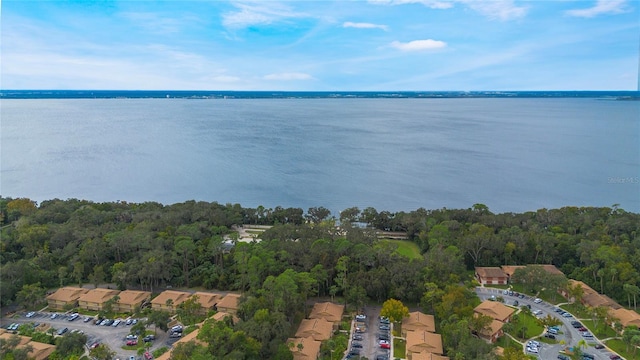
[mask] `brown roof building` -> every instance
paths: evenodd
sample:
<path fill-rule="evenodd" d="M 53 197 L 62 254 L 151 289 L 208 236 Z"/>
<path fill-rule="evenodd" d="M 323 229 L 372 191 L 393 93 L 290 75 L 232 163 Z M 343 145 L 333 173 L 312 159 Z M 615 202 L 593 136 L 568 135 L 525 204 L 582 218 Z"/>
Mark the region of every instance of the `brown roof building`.
<path fill-rule="evenodd" d="M 602 295 L 588 285 L 581 281 L 570 279 L 569 284 L 571 287 L 578 286 L 582 287 L 583 293 L 581 299 L 581 303 L 585 306 L 594 308 L 596 307 L 603 306 L 612 308 L 617 309 L 622 307 L 616 302 L 612 299 L 605 295 Z M 562 291 L 562 296 L 568 297 L 567 291 Z M 574 301 L 576 299 L 569 299 L 570 301 Z"/>
<path fill-rule="evenodd" d="M 412 359 L 414 353 L 420 353 L 425 352 L 439 355 L 443 355 L 442 339 L 440 334 L 433 333 L 425 331 L 411 331 L 407 333 L 406 342 L 406 346 L 407 358 Z"/>
<path fill-rule="evenodd" d="M 133 313 L 137 307 L 143 307 L 141 306 L 149 301 L 151 296 L 151 292 L 146 291 L 126 290 L 119 293 L 119 300 L 114 306 L 114 311 L 121 313 Z"/>
<path fill-rule="evenodd" d="M 551 264 L 531 264 L 526 266 L 536 266 L 540 267 L 544 270 L 550 274 L 557 275 L 564 275 L 564 273 L 558 269 L 557 268 L 557 267 Z M 512 277 L 516 270 L 522 268 L 523 268 L 527 267 L 523 265 L 513 266 L 508 265 L 504 265 L 501 267 L 504 272 L 509 278 Z"/>
<path fill-rule="evenodd" d="M 194 296 L 198 296 L 198 301 L 200 304 L 199 314 L 205 315 L 211 310 L 213 310 L 217 303 L 222 299 L 222 295 L 212 293 L 204 292 L 197 292 L 192 295 Z"/>
<path fill-rule="evenodd" d="M 42 360 L 48 359 L 48 358 L 55 350 L 57 348 L 53 345 L 32 341 L 30 337 L 17 335 L 12 334 L 3 329 L 0 329 L 0 339 L 9 340 L 13 336 L 18 336 L 20 340 L 16 348 L 21 348 L 26 345 L 30 345 L 32 347 L 32 351 L 27 354 L 29 359 Z"/>
<path fill-rule="evenodd" d="M 318 341 L 322 341 L 327 340 L 332 337 L 333 329 L 333 323 L 322 319 L 303 319 L 295 335 L 296 338 L 303 338 L 310 337 Z"/>
<path fill-rule="evenodd" d="M 410 353 L 411 357 L 407 359 L 409 360 L 449 360 L 449 357 L 444 356 L 437 354 L 432 353 L 425 351 L 418 353 Z"/>
<path fill-rule="evenodd" d="M 118 295 L 121 291 L 115 290 L 99 288 L 89 290 L 89 291 L 78 298 L 78 306 L 84 309 L 97 311 L 102 310 L 105 303 L 113 298 L 113 297 Z"/>
<path fill-rule="evenodd" d="M 166 352 L 157 358 L 155 359 L 158 360 L 169 360 L 171 357 L 173 348 L 175 348 L 178 344 L 185 343 L 192 341 L 199 345 L 205 345 L 205 343 L 197 339 L 197 336 L 199 332 L 199 329 L 197 329 L 192 332 L 186 335 L 174 343 L 172 349 Z"/>
<path fill-rule="evenodd" d="M 474 309 L 474 312 L 480 314 L 488 316 L 496 320 L 503 322 L 509 322 L 511 316 L 515 311 L 514 309 L 507 306 L 499 302 L 495 301 L 484 301 Z"/>
<path fill-rule="evenodd" d="M 498 338 L 504 334 L 503 327 L 504 323 L 500 321 L 496 320 L 492 320 L 488 328 L 482 330 L 478 335 L 482 338 L 494 344 L 498 339 Z"/>
<path fill-rule="evenodd" d="M 321 342 L 314 339 L 310 337 L 304 338 L 290 338 L 286 341 L 293 355 L 293 360 L 317 360 L 320 354 L 320 350 Z M 298 347 L 299 343 L 303 346 Z"/>
<path fill-rule="evenodd" d="M 178 305 L 187 300 L 192 294 L 187 292 L 176 291 L 170 290 L 166 290 L 161 293 L 155 298 L 151 300 L 152 309 L 162 311 L 175 312 Z"/>
<path fill-rule="evenodd" d="M 65 310 L 65 308 L 72 308 L 77 306 L 78 301 L 79 297 L 89 291 L 88 289 L 73 287 L 64 287 L 59 289 L 51 295 L 47 296 L 47 301 L 50 309 L 55 310 Z"/>
<path fill-rule="evenodd" d="M 634 325 L 640 327 L 640 314 L 632 310 L 628 310 L 623 308 L 619 308 L 617 309 L 611 309 L 608 311 L 609 315 L 617 319 L 621 323 L 623 327 Z"/>
<path fill-rule="evenodd" d="M 315 303 L 308 318 L 311 319 L 324 319 L 330 322 L 337 323 L 338 325 L 341 320 L 344 310 L 344 305 L 340 305 L 329 302 Z"/>
<path fill-rule="evenodd" d="M 508 278 L 502 269 L 498 267 L 475 267 L 475 276 L 478 282 L 482 285 L 503 284 L 507 284 Z"/>
<path fill-rule="evenodd" d="M 433 315 L 428 315 L 418 311 L 409 313 L 409 317 L 403 319 L 401 328 L 402 330 L 402 336 L 406 337 L 407 331 L 422 331 L 435 332 L 435 321 Z"/>
<path fill-rule="evenodd" d="M 237 294 L 229 293 L 222 298 L 217 304 L 218 311 L 230 313 L 234 314 L 237 312 L 241 295 Z"/>

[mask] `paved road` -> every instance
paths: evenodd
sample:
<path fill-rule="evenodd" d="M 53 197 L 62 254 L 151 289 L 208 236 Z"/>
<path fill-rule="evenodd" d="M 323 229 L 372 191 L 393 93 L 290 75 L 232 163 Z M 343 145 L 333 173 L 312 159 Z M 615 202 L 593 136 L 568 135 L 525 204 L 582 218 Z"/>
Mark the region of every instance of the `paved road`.
<path fill-rule="evenodd" d="M 60 314 L 56 319 L 50 319 L 52 312 L 39 312 L 31 318 L 27 318 L 24 313 L 19 313 L 19 316 L 0 319 L 0 326 L 6 329 L 7 326 L 12 323 L 32 323 L 49 324 L 56 330 L 67 327 L 70 331 L 74 329 L 82 330 L 88 338 L 88 344 L 99 342 L 108 345 L 112 350 L 116 352 L 116 358 L 123 359 L 127 359 L 131 356 L 138 356 L 136 351 L 125 350 L 121 348 L 125 343 L 125 338 L 131 326 L 126 326 L 124 322 L 115 328 L 111 326 L 98 326 L 93 324 L 93 322 L 83 322 L 84 315 L 73 321 L 68 321 L 68 315 L 64 314 Z M 167 342 L 170 340 L 165 332 L 158 330 L 155 341 L 151 349 L 154 350 L 163 346 L 169 346 Z M 174 341 L 179 339 L 170 339 Z"/>
<path fill-rule="evenodd" d="M 550 314 L 550 315 L 561 320 L 562 324 L 557 340 L 557 344 L 548 344 L 541 341 L 539 354 L 529 354 L 532 355 L 537 355 L 539 359 L 546 360 L 556 360 L 560 350 L 567 346 L 577 346 L 578 342 L 583 339 L 579 331 L 572 326 L 571 322 L 576 320 L 573 316 L 569 317 L 562 316 L 554 310 L 558 308 L 557 307 L 544 301 L 538 304 L 534 303 L 535 298 L 527 296 L 521 298 L 504 294 L 503 290 L 487 288 L 477 287 L 476 292 L 481 300 L 486 300 L 493 296 L 501 296 L 505 299 L 505 304 L 513 306 L 516 299 L 519 303 L 519 307 L 523 306 L 530 305 L 532 311 L 540 310 L 544 313 L 538 316 L 545 317 Z M 615 354 L 607 349 L 596 349 L 593 347 L 601 342 L 595 337 L 590 339 L 584 338 L 590 346 L 582 351 L 591 354 L 598 360 L 609 360 L 610 355 Z M 565 345 L 558 343 L 564 339 Z"/>

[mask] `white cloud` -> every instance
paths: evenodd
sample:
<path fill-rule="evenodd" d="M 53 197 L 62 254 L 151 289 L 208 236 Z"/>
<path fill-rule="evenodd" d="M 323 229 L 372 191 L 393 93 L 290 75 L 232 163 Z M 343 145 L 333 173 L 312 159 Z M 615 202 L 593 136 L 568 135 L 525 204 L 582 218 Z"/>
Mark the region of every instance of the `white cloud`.
<path fill-rule="evenodd" d="M 274 74 L 269 74 L 264 76 L 264 79 L 267 80 L 288 81 L 295 80 L 311 80 L 314 78 L 310 75 L 305 73 L 272 73 Z"/>
<path fill-rule="evenodd" d="M 388 31 L 388 27 L 387 25 L 383 25 L 370 23 L 360 23 L 348 22 L 344 22 L 342 26 L 345 28 L 350 28 L 371 29 L 380 29 L 386 31 Z"/>
<path fill-rule="evenodd" d="M 596 4 L 592 7 L 584 9 L 576 9 L 567 11 L 566 14 L 577 17 L 591 18 L 603 14 L 617 14 L 626 12 L 626 0 L 598 0 Z"/>
<path fill-rule="evenodd" d="M 462 4 L 484 16 L 493 19 L 503 20 L 504 21 L 519 18 L 525 16 L 529 7 L 517 6 L 513 0 L 369 0 L 369 2 L 374 4 L 389 5 L 420 4 L 432 9 L 447 9 L 451 8 L 457 3 Z"/>
<path fill-rule="evenodd" d="M 458 0 L 467 6 L 471 9 L 490 19 L 495 19 L 505 21 L 524 17 L 528 11 L 528 7 L 520 6 L 516 5 L 513 0 L 490 0 L 486 1 L 470 0 Z"/>
<path fill-rule="evenodd" d="M 447 9 L 453 7 L 453 1 L 449 0 L 369 0 L 370 3 L 386 5 L 393 5 L 416 4 L 421 4 L 427 7 L 434 9 Z"/>
<path fill-rule="evenodd" d="M 389 45 L 402 51 L 419 51 L 440 49 L 447 46 L 446 42 L 435 40 L 429 39 L 424 40 L 416 40 L 404 43 L 396 41 L 393 42 Z"/>
<path fill-rule="evenodd" d="M 222 24 L 227 28 L 238 29 L 256 25 L 267 25 L 287 19 L 308 17 L 309 15 L 293 11 L 288 5 L 275 2 L 245 2 L 241 3 L 234 3 L 232 4 L 240 10 L 223 14 Z"/>

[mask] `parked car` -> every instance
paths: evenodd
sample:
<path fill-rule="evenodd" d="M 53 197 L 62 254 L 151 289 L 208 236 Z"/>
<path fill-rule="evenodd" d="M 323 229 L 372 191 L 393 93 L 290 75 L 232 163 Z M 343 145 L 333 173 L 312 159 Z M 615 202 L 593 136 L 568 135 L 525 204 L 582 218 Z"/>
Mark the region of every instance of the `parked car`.
<path fill-rule="evenodd" d="M 130 340 L 139 338 L 138 337 L 138 336 L 133 334 L 130 334 L 126 336 L 125 340 Z"/>
<path fill-rule="evenodd" d="M 181 325 L 177 325 L 173 326 L 170 330 L 170 332 L 180 332 L 180 334 L 183 330 L 183 326 Z"/>
<path fill-rule="evenodd" d="M 31 311 L 32 312 L 28 312 L 25 316 L 28 318 L 30 318 L 34 316 L 35 314 L 35 312 Z"/>
<path fill-rule="evenodd" d="M 84 322 L 86 323 L 92 320 L 92 317 L 88 317 L 88 316 L 84 318 L 83 321 Z"/>
<path fill-rule="evenodd" d="M 582 355 L 582 359 L 589 360 L 591 360 L 595 359 L 595 356 L 591 354 L 587 353 L 583 353 Z"/>
<path fill-rule="evenodd" d="M 182 337 L 182 333 L 180 332 L 174 332 L 169 335 L 170 338 L 177 338 Z"/>
<path fill-rule="evenodd" d="M 388 325 L 383 324 L 379 326 L 379 329 L 382 330 L 390 330 L 390 326 Z"/>
<path fill-rule="evenodd" d="M 550 333 L 546 333 L 544 336 L 544 337 L 554 340 L 556 339 L 556 336 L 555 335 Z"/>
<path fill-rule="evenodd" d="M 134 346 L 138 344 L 138 343 L 137 339 L 130 339 L 132 340 L 127 340 L 126 343 L 127 346 Z"/>
<path fill-rule="evenodd" d="M 390 349 L 390 342 L 386 340 L 380 340 L 379 344 L 381 348 L 386 349 Z"/>
<path fill-rule="evenodd" d="M 79 314 L 78 313 L 74 313 L 72 314 L 71 314 L 67 320 L 70 321 L 72 321 L 76 320 L 79 316 Z"/>
<path fill-rule="evenodd" d="M 65 327 L 65 328 L 60 329 L 57 331 L 57 335 L 61 335 L 65 334 L 68 330 L 69 329 Z"/>
<path fill-rule="evenodd" d="M 152 360 L 153 358 L 153 357 L 148 351 L 144 353 L 143 356 L 145 360 Z"/>
<path fill-rule="evenodd" d="M 609 358 L 612 360 L 621 360 L 621 357 L 619 355 L 615 354 L 611 355 Z"/>
<path fill-rule="evenodd" d="M 543 300 L 539 298 L 535 298 L 537 299 L 534 299 L 534 303 L 537 304 L 541 303 L 542 301 Z"/>
<path fill-rule="evenodd" d="M 358 321 L 365 321 L 366 319 L 366 315 L 363 314 L 359 314 L 355 316 L 355 319 Z"/>
<path fill-rule="evenodd" d="M 150 342 L 154 340 L 155 340 L 155 335 L 150 334 L 150 335 L 145 336 L 143 339 L 144 342 Z"/>
<path fill-rule="evenodd" d="M 597 344 L 593 347 L 596 349 L 603 349 L 605 346 L 602 344 Z"/>
<path fill-rule="evenodd" d="M 358 334 L 354 334 L 353 336 L 353 340 L 357 340 L 362 341 L 363 339 L 362 335 Z"/>
<path fill-rule="evenodd" d="M 56 313 L 52 313 L 50 317 L 52 319 L 56 319 L 58 316 L 58 314 Z"/>
<path fill-rule="evenodd" d="M 116 327 L 120 324 L 121 320 L 117 319 L 119 320 L 115 320 L 111 326 L 114 327 Z"/>
<path fill-rule="evenodd" d="M 132 319 L 130 318 L 125 321 L 125 325 L 131 325 L 132 321 Z"/>
<path fill-rule="evenodd" d="M 571 359 L 567 356 L 562 354 L 559 354 L 557 358 L 557 359 L 562 360 L 569 360 Z"/>

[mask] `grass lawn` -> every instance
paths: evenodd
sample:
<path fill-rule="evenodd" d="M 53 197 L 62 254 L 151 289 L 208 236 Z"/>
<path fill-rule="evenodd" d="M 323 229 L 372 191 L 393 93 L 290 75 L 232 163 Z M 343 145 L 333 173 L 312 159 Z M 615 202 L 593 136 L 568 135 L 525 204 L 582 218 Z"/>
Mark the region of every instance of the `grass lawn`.
<path fill-rule="evenodd" d="M 622 340 L 617 339 L 613 339 L 606 342 L 606 345 L 623 357 L 629 360 L 633 359 L 637 360 L 640 359 L 640 349 L 637 351 L 635 357 L 633 355 L 632 350 L 629 352 L 626 351 L 626 346 Z"/>
<path fill-rule="evenodd" d="M 583 325 L 589 329 L 595 336 L 602 339 L 603 338 L 609 338 L 618 336 L 614 330 L 611 327 L 607 326 L 604 329 L 601 322 L 598 324 L 597 331 L 593 331 L 597 329 L 595 329 L 593 320 L 582 320 Z"/>
<path fill-rule="evenodd" d="M 406 341 L 402 339 L 398 338 L 394 338 L 393 340 L 394 352 L 393 357 L 396 358 L 405 358 L 406 348 Z"/>
<path fill-rule="evenodd" d="M 398 247 L 396 250 L 397 253 L 411 259 L 421 259 L 422 257 L 420 250 L 417 244 L 413 242 L 405 240 L 396 240 L 384 239 L 380 241 L 396 244 Z"/>
<path fill-rule="evenodd" d="M 521 340 L 525 340 L 539 335 L 544 331 L 544 327 L 538 323 L 537 319 L 532 315 L 520 313 L 518 322 L 514 324 L 514 329 L 511 333 L 511 335 Z M 524 332 L 525 335 L 524 338 L 522 337 L 523 333 L 523 327 L 526 328 Z"/>
<path fill-rule="evenodd" d="M 496 345 L 504 348 L 511 347 L 515 348 L 521 351 L 523 350 L 523 346 L 519 343 L 512 339 L 511 337 L 507 336 L 502 336 L 497 340 Z"/>
<path fill-rule="evenodd" d="M 569 304 L 561 305 L 560 307 L 565 310 L 570 312 L 571 313 L 576 317 L 580 319 L 589 319 L 590 315 L 584 306 L 581 305 L 576 303 L 572 303 L 574 304 Z"/>

